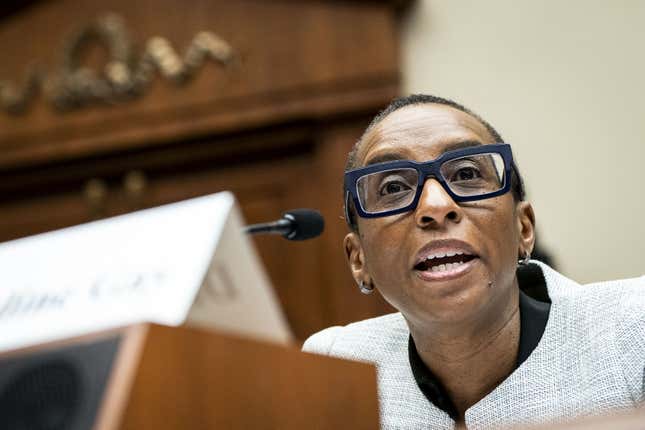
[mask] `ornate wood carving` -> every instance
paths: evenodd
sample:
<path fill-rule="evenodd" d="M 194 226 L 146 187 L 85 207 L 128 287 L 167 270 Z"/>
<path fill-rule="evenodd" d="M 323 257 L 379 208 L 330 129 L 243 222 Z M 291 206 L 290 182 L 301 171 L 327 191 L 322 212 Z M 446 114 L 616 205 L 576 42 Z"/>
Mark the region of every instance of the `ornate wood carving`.
<path fill-rule="evenodd" d="M 234 49 L 224 40 L 212 32 L 202 31 L 196 34 L 182 56 L 177 53 L 168 39 L 158 36 L 152 37 L 146 42 L 143 54 L 135 55 L 132 41 L 128 34 L 124 20 L 118 14 L 108 13 L 80 29 L 69 37 L 62 52 L 62 65 L 59 71 L 49 74 L 37 66 L 32 66 L 28 72 L 22 88 L 8 81 L 0 81 L 0 108 L 10 114 L 18 115 L 25 113 L 37 93 L 43 92 L 48 102 L 58 111 L 66 111 L 92 104 L 113 104 L 130 100 L 144 94 L 157 71 L 164 77 L 179 85 L 187 83 L 204 62 L 210 60 L 223 65 L 229 65 L 234 59 Z M 107 49 L 110 57 L 101 71 L 84 66 L 80 61 L 81 53 L 87 46 L 95 43 L 103 44 Z"/>

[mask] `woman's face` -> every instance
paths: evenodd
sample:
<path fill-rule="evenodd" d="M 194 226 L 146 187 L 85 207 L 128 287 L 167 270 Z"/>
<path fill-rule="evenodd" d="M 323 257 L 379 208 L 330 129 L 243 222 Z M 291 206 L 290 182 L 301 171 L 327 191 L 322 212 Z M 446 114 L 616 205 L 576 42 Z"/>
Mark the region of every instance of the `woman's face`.
<path fill-rule="evenodd" d="M 508 302 L 512 288 L 517 288 L 515 274 L 518 257 L 533 249 L 533 211 L 527 202 L 516 202 L 510 192 L 494 198 L 457 204 L 434 178 L 426 181 L 417 209 L 398 215 L 369 219 L 358 218 L 358 233 L 349 233 L 344 244 L 355 280 L 373 284 L 390 304 L 402 312 L 408 321 L 415 323 L 482 321 L 482 317 L 491 316 Z M 363 166 L 384 159 L 405 159 L 420 161 L 435 159 L 444 152 L 462 146 L 496 143 L 483 124 L 470 115 L 451 107 L 437 104 L 409 105 L 391 113 L 365 135 L 357 154 L 357 166 Z M 435 263 L 464 260 L 463 264 L 440 265 Z M 447 260 L 453 253 L 458 256 Z"/>

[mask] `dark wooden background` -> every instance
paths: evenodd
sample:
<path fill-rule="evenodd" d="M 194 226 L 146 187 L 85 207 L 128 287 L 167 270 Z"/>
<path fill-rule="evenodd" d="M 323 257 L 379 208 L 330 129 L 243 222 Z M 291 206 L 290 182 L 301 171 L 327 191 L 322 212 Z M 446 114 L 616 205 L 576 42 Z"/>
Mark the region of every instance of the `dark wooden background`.
<path fill-rule="evenodd" d="M 62 61 L 64 44 L 70 34 L 109 11 L 124 18 L 131 38 L 139 47 L 154 35 L 167 38 L 180 54 L 199 30 L 213 31 L 232 45 L 239 60 L 226 67 L 207 62 L 190 83 L 179 86 L 156 76 L 148 93 L 135 100 L 108 106 L 90 106 L 61 114 L 40 94 L 25 113 L 16 116 L 0 110 L 0 242 L 32 234 L 225 190 L 233 190 L 249 223 L 271 220 L 292 207 L 317 207 L 326 218 L 326 230 L 320 238 L 302 243 L 289 242 L 273 236 L 255 239 L 294 332 L 301 339 L 326 326 L 345 323 L 392 311 L 378 295 L 362 297 L 349 275 L 342 249 L 342 239 L 346 231 L 341 208 L 342 171 L 347 153 L 372 116 L 399 93 L 398 10 L 404 2 L 335 0 L 155 0 L 139 1 L 43 0 L 0 9 L 0 81 L 23 82 L 31 64 L 37 63 L 54 72 Z M 106 62 L 106 48 L 99 45 L 88 48 L 85 61 L 95 68 Z"/>

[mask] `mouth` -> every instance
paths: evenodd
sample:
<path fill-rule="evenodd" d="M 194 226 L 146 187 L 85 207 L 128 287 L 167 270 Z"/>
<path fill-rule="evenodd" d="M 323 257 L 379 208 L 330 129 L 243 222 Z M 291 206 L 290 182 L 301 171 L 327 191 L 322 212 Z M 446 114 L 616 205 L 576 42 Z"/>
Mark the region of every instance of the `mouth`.
<path fill-rule="evenodd" d="M 425 280 L 445 280 L 461 276 L 470 270 L 476 263 L 479 258 L 477 254 L 466 244 L 460 241 L 436 241 L 423 249 L 419 253 L 413 268 L 420 277 Z"/>

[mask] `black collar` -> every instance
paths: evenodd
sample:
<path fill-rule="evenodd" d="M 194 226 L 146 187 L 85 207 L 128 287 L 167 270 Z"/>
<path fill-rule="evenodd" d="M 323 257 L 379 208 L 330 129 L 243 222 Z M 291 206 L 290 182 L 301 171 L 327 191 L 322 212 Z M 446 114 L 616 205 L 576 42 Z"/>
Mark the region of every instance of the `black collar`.
<path fill-rule="evenodd" d="M 518 280 L 520 284 L 520 298 L 519 302 L 520 320 L 520 337 L 516 368 L 520 366 L 530 355 L 538 344 L 543 334 L 547 323 L 550 310 L 550 301 L 546 292 L 546 284 L 541 270 L 538 265 L 530 264 L 521 276 L 518 272 Z M 410 336 L 408 350 L 411 369 L 417 384 L 427 399 L 440 409 L 444 411 L 455 421 L 458 417 L 457 410 L 440 381 L 424 363 L 418 353 L 412 336 Z M 526 294 L 521 290 L 537 290 L 542 292 L 548 302 L 537 301 Z"/>

